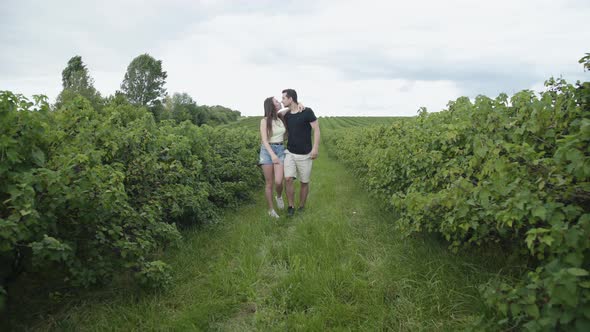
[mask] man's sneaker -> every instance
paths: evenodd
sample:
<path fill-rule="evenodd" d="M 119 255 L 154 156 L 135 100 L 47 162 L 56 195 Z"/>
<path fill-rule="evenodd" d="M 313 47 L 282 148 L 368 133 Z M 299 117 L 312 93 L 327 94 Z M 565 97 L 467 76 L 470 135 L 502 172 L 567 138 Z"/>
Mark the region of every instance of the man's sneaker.
<path fill-rule="evenodd" d="M 303 213 L 305 211 L 305 207 L 299 207 L 298 210 L 299 213 Z"/>
<path fill-rule="evenodd" d="M 279 216 L 276 212 L 275 210 L 270 210 L 269 212 L 268 210 L 268 215 L 273 218 L 279 218 Z"/>
<path fill-rule="evenodd" d="M 288 217 L 293 217 L 295 212 L 295 211 L 294 207 L 290 207 L 292 206 L 288 207 L 287 214 Z"/>
<path fill-rule="evenodd" d="M 275 196 L 276 201 L 277 205 L 277 208 L 280 209 L 284 209 L 284 202 L 282 197 Z"/>

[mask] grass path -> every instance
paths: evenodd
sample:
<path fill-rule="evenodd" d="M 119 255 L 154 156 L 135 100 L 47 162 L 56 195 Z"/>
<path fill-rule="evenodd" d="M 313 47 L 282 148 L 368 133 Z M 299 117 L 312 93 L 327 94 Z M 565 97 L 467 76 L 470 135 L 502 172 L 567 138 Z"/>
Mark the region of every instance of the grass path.
<path fill-rule="evenodd" d="M 403 239 L 391 227 L 395 216 L 389 212 L 381 210 L 342 165 L 330 158 L 324 150 L 314 166 L 307 212 L 288 220 L 283 210 L 279 221 L 266 218 L 262 189 L 254 203 L 227 214 L 222 223 L 206 229 L 187 232 L 182 247 L 167 251 L 164 258 L 174 269 L 175 283 L 170 291 L 158 294 L 142 295 L 117 284 L 79 300 L 33 326 L 34 330 L 111 331 L 151 330 L 174 331 L 203 330 L 238 331 L 261 330 L 311 330 L 394 330 L 407 331 L 456 330 L 464 327 L 484 310 L 476 287 L 491 278 L 499 263 L 490 257 L 453 255 L 444 245 L 426 235 Z"/>

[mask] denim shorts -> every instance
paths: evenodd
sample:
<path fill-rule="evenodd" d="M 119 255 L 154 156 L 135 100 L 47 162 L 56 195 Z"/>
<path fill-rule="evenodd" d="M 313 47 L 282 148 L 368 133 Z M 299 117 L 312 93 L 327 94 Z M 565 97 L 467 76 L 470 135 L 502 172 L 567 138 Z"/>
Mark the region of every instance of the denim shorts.
<path fill-rule="evenodd" d="M 268 152 L 263 144 L 261 144 L 261 147 L 259 156 L 259 160 L 258 164 L 261 165 L 271 165 L 273 164 L 271 156 Z M 275 144 L 271 143 L 270 145 L 273 151 L 280 160 L 282 164 L 284 161 L 285 155 L 284 151 L 285 149 L 283 144 Z"/>

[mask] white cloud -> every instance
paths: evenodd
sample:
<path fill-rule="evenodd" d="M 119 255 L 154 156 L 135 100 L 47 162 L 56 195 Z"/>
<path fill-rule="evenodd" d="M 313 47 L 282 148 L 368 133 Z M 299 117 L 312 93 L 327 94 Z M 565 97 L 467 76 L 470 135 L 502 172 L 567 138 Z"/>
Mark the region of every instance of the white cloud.
<path fill-rule="evenodd" d="M 322 115 L 413 115 L 420 106 L 426 106 L 432 111 L 441 110 L 450 99 L 463 95 L 510 93 L 533 86 L 552 75 L 562 75 L 570 81 L 586 78 L 577 60 L 587 51 L 587 33 L 590 29 L 590 4 L 584 1 L 512 1 L 476 2 L 464 0 L 442 2 L 421 0 L 410 2 L 368 0 L 364 1 L 227 1 L 161 1 L 116 3 L 108 1 L 90 7 L 82 2 L 71 6 L 46 5 L 43 13 L 29 14 L 29 19 L 21 22 L 22 9 L 15 12 L 11 30 L 1 29 L 0 42 L 16 50 L 12 55 L 0 55 L 0 88 L 30 94 L 43 92 L 54 98 L 60 90 L 60 73 L 69 57 L 80 53 L 90 69 L 98 89 L 105 95 L 118 89 L 127 65 L 133 57 L 146 52 L 162 60 L 168 73 L 168 92 L 188 92 L 201 104 L 220 104 L 240 110 L 245 115 L 261 115 L 263 99 L 270 95 L 278 96 L 283 88 L 296 88 L 302 101 Z M 50 40 L 35 43 L 35 31 L 45 31 Z"/>

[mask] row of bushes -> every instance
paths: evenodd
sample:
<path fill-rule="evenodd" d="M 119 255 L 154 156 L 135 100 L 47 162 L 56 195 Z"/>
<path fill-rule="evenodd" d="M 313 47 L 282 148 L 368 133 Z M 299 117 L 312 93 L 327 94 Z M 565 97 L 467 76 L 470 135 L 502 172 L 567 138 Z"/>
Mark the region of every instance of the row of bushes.
<path fill-rule="evenodd" d="M 132 105 L 123 97 L 110 98 L 101 109 L 94 109 L 88 100 L 80 96 L 73 98 L 55 111 L 51 110 L 44 97 L 36 96 L 33 102 L 7 91 L 0 91 L 0 219 L 0 305 L 7 292 L 6 283 L 25 271 L 60 273 L 68 285 L 83 286 L 107 282 L 116 272 L 131 271 L 143 285 L 154 287 L 162 286 L 171 281 L 166 263 L 153 259 L 152 253 L 174 244 L 181 238 L 179 226 L 212 222 L 223 208 L 232 207 L 249 198 L 253 188 L 257 188 L 261 182 L 259 171 L 256 167 L 258 140 L 256 133 L 241 129 L 218 129 L 206 125 L 199 127 L 188 121 L 165 120 L 156 122 L 152 113 L 144 108 Z"/>
<path fill-rule="evenodd" d="M 494 315 L 482 320 L 482 328 L 526 328 L 530 330 L 590 330 L 590 83 L 568 84 L 564 81 L 552 79 L 546 82 L 547 90 L 539 95 L 529 90 L 522 91 L 509 98 L 504 93 L 493 99 L 480 95 L 472 102 L 466 96 L 449 103 L 447 110 L 430 114 L 423 108 L 416 118 L 376 127 L 337 131 L 326 137 L 330 152 L 350 166 L 368 189 L 401 215 L 395 226 L 405 234 L 424 231 L 435 232 L 444 236 L 454 250 L 465 250 L 488 243 L 495 243 L 531 261 L 528 272 L 517 282 L 501 282 L 481 288 Z"/>

